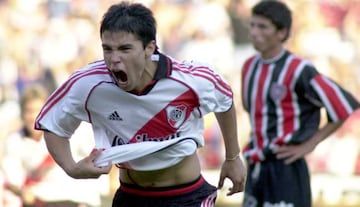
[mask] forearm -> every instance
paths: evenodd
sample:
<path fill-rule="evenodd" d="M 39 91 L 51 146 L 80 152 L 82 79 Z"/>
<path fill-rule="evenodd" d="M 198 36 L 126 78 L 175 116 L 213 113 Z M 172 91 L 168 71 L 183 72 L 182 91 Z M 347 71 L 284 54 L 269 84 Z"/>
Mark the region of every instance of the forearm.
<path fill-rule="evenodd" d="M 51 132 L 44 132 L 44 136 L 48 150 L 52 157 L 59 166 L 63 168 L 65 172 L 71 176 L 71 172 L 75 165 L 76 164 L 72 156 L 71 150 L 70 147 L 69 139 L 62 137 L 60 137 L 55 134 Z"/>
<path fill-rule="evenodd" d="M 229 111 L 219 113 L 215 113 L 218 122 L 222 133 L 225 147 L 225 153 L 226 159 L 230 159 L 234 158 L 239 155 L 240 151 L 240 149 L 238 139 L 237 128 L 236 111 L 234 105 L 228 110 Z"/>
<path fill-rule="evenodd" d="M 315 146 L 328 137 L 338 129 L 342 126 L 345 121 L 343 120 L 336 122 L 333 123 L 331 122 L 328 123 L 317 131 L 308 141 L 308 143 L 315 147 Z"/>

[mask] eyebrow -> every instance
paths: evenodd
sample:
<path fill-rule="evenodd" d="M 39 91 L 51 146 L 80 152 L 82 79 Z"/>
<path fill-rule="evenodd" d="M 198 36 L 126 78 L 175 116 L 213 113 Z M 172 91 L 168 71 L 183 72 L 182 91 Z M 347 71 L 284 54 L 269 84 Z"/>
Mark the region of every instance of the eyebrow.
<path fill-rule="evenodd" d="M 131 48 L 134 46 L 131 44 L 121 44 L 123 45 L 114 46 L 117 48 Z M 107 44 L 102 44 L 102 47 L 105 48 L 111 48 L 113 47 Z"/>

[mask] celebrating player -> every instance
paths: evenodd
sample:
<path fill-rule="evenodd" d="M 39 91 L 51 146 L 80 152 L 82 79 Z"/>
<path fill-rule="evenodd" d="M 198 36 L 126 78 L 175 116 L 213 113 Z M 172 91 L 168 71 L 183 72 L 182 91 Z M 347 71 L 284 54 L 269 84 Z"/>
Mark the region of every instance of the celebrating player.
<path fill-rule="evenodd" d="M 235 111 L 232 90 L 225 80 L 210 67 L 192 62 L 181 62 L 159 52 L 156 43 L 156 22 L 151 11 L 142 4 L 124 2 L 111 6 L 103 17 L 100 29 L 104 60 L 94 62 L 75 72 L 49 98 L 37 118 L 35 128 L 44 131 L 47 147 L 54 159 L 72 178 L 96 178 L 109 172 L 112 164 L 120 168 L 120 186 L 113 199 L 113 207 L 168 206 L 214 206 L 217 188 L 206 182 L 202 176 L 196 149 L 203 146 L 203 116 L 214 111 L 223 135 L 225 150 L 225 160 L 222 166 L 218 187 L 222 187 L 226 177 L 232 181 L 232 186 L 229 190 L 228 195 L 244 191 L 246 169 L 239 156 L 240 150 L 238 142 Z M 92 123 L 96 146 L 91 154 L 78 162 L 74 162 L 69 145 L 69 139 L 81 121 Z"/>

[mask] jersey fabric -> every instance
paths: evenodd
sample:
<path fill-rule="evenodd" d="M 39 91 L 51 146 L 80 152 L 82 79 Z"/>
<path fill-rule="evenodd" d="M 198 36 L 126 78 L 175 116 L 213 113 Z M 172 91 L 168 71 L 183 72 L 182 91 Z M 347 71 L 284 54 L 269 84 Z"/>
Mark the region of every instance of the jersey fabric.
<path fill-rule="evenodd" d="M 70 78 L 57 89 L 49 98 L 39 114 L 35 124 L 36 129 L 50 131 L 62 137 L 70 137 L 81 121 L 92 123 L 95 139 L 96 147 L 107 149 L 116 146 L 151 141 L 158 142 L 169 141 L 175 139 L 194 138 L 196 147 L 204 146 L 203 133 L 203 116 L 210 112 L 223 112 L 229 110 L 233 102 L 233 96 L 230 86 L 220 75 L 207 66 L 190 62 L 181 62 L 162 54 L 157 54 L 152 57 L 153 61 L 158 61 L 158 67 L 152 82 L 139 92 L 127 92 L 118 87 L 104 61 L 95 62 L 73 73 Z M 124 161 L 122 167 L 131 168 L 131 162 Z"/>
<path fill-rule="evenodd" d="M 255 162 L 261 161 L 266 159 L 267 154 L 271 154 L 271 148 L 285 144 L 293 144 L 302 143 L 313 135 L 318 129 L 320 122 L 320 108 L 324 107 L 326 109 L 327 117 L 330 122 L 335 122 L 347 118 L 355 109 L 359 108 L 359 103 L 355 98 L 336 83 L 318 72 L 312 64 L 306 60 L 294 55 L 288 51 L 284 50 L 280 56 L 270 61 L 263 61 L 259 55 L 252 57 L 245 62 L 242 72 L 242 102 L 245 110 L 249 113 L 252 131 L 251 132 L 250 142 L 244 150 L 244 154 L 250 161 Z"/>
<path fill-rule="evenodd" d="M 38 141 L 26 136 L 26 131 L 25 129 L 12 134 L 6 139 L 5 146 L 5 151 L 2 164 L 2 169 L 6 183 L 17 187 L 20 189 L 26 189 L 34 195 L 37 201 L 35 202 L 43 204 L 38 206 L 48 206 L 56 203 L 58 204 L 66 201 L 70 201 L 67 204 L 72 202 L 78 205 L 82 203 L 93 207 L 101 205 L 101 193 L 99 189 L 92 187 L 101 184 L 99 180 L 89 179 L 78 180 L 72 178 L 65 173 L 63 169 L 54 162 L 47 150 L 44 138 Z M 6 205 L 13 206 L 11 202 L 20 202 L 20 198 L 9 192 L 7 195 L 10 200 Z M 71 149 L 74 150 L 79 148 L 76 147 Z M 77 131 L 74 136 L 78 135 Z"/>
<path fill-rule="evenodd" d="M 355 109 L 359 108 L 359 103 L 346 91 L 333 81 L 318 72 L 310 62 L 295 55 L 284 49 L 279 56 L 271 60 L 262 60 L 259 54 L 250 58 L 245 62 L 242 72 L 242 99 L 244 108 L 249 114 L 251 125 L 250 143 L 244 148 L 244 154 L 248 162 L 248 174 L 243 205 L 245 207 L 282 206 L 292 206 L 311 207 L 311 198 L 310 177 L 306 161 L 303 157 L 291 164 L 285 164 L 284 159 L 277 159 L 272 151 L 275 147 L 290 144 L 299 144 L 309 139 L 319 128 L 322 106 L 326 110 L 328 121 L 333 122 L 346 119 Z"/>
<path fill-rule="evenodd" d="M 109 162 L 116 163 L 123 163 L 119 166 L 126 164 L 126 168 L 139 170 L 144 171 L 156 170 L 166 168 L 174 165 L 181 161 L 183 158 L 192 154 L 196 151 L 197 147 L 195 139 L 191 138 L 179 138 L 177 139 L 167 140 L 159 142 L 150 142 L 152 141 L 144 142 L 134 143 L 126 145 L 115 146 L 104 150 L 101 154 L 95 161 L 95 166 L 107 166 Z M 130 160 L 132 162 L 126 162 Z"/>

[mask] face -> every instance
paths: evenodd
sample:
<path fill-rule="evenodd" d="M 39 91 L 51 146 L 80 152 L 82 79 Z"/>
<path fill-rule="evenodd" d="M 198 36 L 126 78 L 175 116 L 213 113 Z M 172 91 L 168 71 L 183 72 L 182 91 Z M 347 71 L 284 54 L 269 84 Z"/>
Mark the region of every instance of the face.
<path fill-rule="evenodd" d="M 272 58 L 276 56 L 281 52 L 282 48 L 282 41 L 286 34 L 286 29 L 281 30 L 277 30 L 274 24 L 268 19 L 264 17 L 255 15 L 251 17 L 250 24 L 250 37 L 254 48 L 262 54 L 263 58 Z"/>
<path fill-rule="evenodd" d="M 41 131 L 35 130 L 33 127 L 33 125 L 37 116 L 41 109 L 45 101 L 46 100 L 44 100 L 40 98 L 35 98 L 37 99 L 32 99 L 26 102 L 23 109 L 23 115 L 22 113 L 23 118 L 23 122 L 26 129 L 30 132 L 32 137 L 36 139 L 37 139 L 42 136 L 38 136 L 41 135 Z"/>
<path fill-rule="evenodd" d="M 126 91 L 131 91 L 135 89 L 138 89 L 147 84 L 146 80 L 144 79 L 145 69 L 151 61 L 151 55 L 153 54 L 155 47 L 154 48 L 155 43 L 151 43 L 144 48 L 142 42 L 136 38 L 136 36 L 130 33 L 124 32 L 113 32 L 105 31 L 101 36 L 104 57 L 105 63 L 110 70 L 119 87 Z"/>

